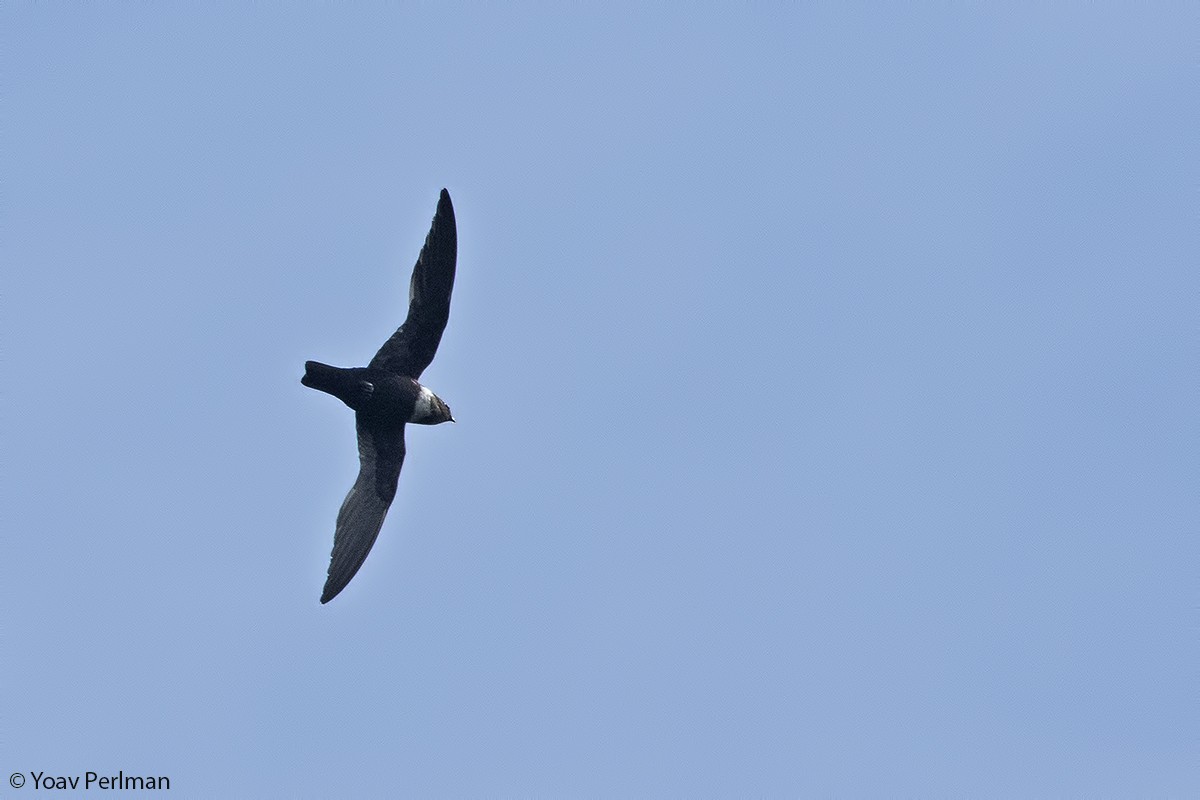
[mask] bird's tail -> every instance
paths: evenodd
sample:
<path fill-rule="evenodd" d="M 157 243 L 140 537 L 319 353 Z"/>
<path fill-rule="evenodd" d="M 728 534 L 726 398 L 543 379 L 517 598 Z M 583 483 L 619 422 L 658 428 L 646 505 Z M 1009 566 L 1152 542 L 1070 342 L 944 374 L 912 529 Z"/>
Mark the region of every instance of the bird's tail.
<path fill-rule="evenodd" d="M 302 385 L 328 393 L 340 399 L 347 405 L 357 410 L 369 393 L 369 388 L 364 392 L 361 368 L 351 369 L 335 367 L 314 361 L 305 361 L 305 374 L 301 380 Z"/>

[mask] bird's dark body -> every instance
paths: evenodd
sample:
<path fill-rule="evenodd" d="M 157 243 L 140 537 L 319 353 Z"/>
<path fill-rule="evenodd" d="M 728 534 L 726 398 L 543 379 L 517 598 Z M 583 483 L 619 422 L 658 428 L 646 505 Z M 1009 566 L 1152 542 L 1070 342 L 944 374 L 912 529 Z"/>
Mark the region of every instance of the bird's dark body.
<path fill-rule="evenodd" d="M 421 387 L 417 382 L 408 377 L 369 367 L 355 368 L 339 368 L 308 360 L 305 365 L 306 372 L 301 381 L 303 385 L 331 394 L 339 399 L 358 414 L 369 420 L 383 422 L 389 421 L 416 422 L 411 419 Z"/>
<path fill-rule="evenodd" d="M 360 466 L 359 475 L 338 512 L 332 555 L 321 602 L 327 603 L 346 586 L 361 566 L 375 542 L 396 491 L 399 474 L 405 455 L 404 426 L 408 423 L 432 425 L 454 420 L 446 403 L 417 381 L 434 356 L 447 322 L 456 266 L 456 222 L 448 193 L 443 188 L 432 225 L 412 273 L 408 313 L 403 325 L 389 338 L 366 367 L 342 368 L 308 360 L 302 384 L 334 396 L 355 411 Z"/>

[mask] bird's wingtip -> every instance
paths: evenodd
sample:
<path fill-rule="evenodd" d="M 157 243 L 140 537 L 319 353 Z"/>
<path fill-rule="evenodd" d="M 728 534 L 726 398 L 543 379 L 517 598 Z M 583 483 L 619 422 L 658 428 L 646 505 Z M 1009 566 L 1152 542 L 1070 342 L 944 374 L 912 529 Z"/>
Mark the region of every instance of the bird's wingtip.
<path fill-rule="evenodd" d="M 320 602 L 323 606 L 329 602 L 340 593 L 341 589 L 334 589 L 330 586 L 326 585 L 323 590 L 320 598 Z"/>

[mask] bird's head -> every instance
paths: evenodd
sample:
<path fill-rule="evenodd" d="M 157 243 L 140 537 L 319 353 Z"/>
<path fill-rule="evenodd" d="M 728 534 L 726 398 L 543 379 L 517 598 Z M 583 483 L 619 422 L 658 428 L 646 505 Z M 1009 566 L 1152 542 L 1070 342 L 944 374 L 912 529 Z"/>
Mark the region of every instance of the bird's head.
<path fill-rule="evenodd" d="M 453 417 L 449 406 L 439 398 L 434 396 L 435 403 L 434 403 L 437 419 L 430 424 L 438 424 L 442 422 L 456 422 Z"/>
<path fill-rule="evenodd" d="M 422 386 L 416 401 L 410 422 L 417 424 L 434 425 L 446 422 L 454 422 L 449 406 L 440 398 L 427 388 Z"/>

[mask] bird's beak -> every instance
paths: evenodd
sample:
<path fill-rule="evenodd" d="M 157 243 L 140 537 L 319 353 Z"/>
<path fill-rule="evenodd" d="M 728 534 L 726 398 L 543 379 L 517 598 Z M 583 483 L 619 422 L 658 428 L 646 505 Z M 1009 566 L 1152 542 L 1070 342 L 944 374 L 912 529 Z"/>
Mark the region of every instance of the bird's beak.
<path fill-rule="evenodd" d="M 449 421 L 452 423 L 456 423 L 456 420 L 452 417 L 450 417 Z"/>

